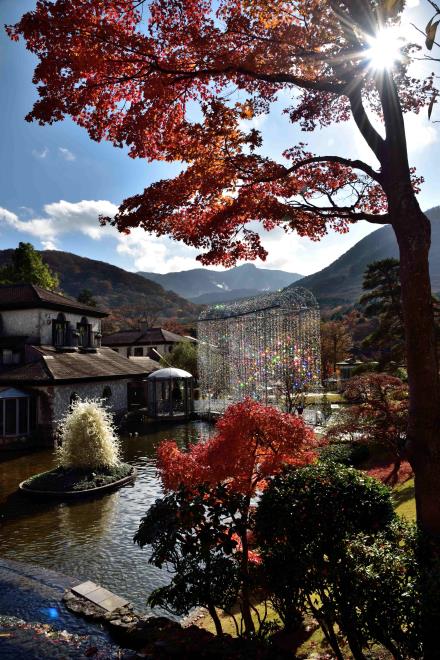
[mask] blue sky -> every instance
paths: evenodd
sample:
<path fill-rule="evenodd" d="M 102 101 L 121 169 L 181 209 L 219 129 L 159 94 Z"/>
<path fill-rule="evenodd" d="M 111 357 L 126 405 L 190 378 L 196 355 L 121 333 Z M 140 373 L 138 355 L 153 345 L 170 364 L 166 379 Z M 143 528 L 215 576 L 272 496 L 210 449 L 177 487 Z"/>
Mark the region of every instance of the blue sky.
<path fill-rule="evenodd" d="M 20 240 L 30 241 L 38 248 L 61 249 L 92 258 L 106 261 L 130 270 L 164 272 L 199 267 L 195 259 L 196 251 L 166 238 L 151 237 L 138 229 L 129 237 L 117 234 L 113 229 L 101 229 L 97 220 L 99 213 L 112 214 L 122 199 L 140 191 L 152 181 L 173 175 L 179 167 L 160 163 L 149 164 L 128 158 L 125 151 L 104 143 L 91 142 L 87 133 L 69 120 L 43 127 L 25 122 L 24 117 L 31 108 L 36 95 L 32 80 L 34 58 L 26 50 L 23 42 L 12 44 L 1 29 L 0 40 L 0 117 L 2 132 L 0 155 L 0 248 L 15 247 Z M 264 243 L 269 250 L 269 257 L 263 266 L 308 274 L 325 267 L 376 227 L 361 223 L 344 236 L 331 233 L 318 243 L 279 231 L 264 236 Z M 439 130 L 437 124 L 429 123 L 425 113 L 407 118 L 407 123 L 411 162 L 426 179 L 419 199 L 424 209 L 440 204 L 438 173 Z M 304 136 L 312 148 L 319 153 L 330 153 L 371 158 L 356 130 L 349 123 Z M 257 119 L 264 134 L 267 154 L 278 154 L 288 146 L 285 141 L 286 134 L 291 134 L 291 145 L 305 139 L 276 112 L 267 118 Z M 34 8 L 35 0 L 0 0 L 0 24 L 14 23 L 26 11 Z M 414 20 L 423 26 L 425 18 L 416 0 L 410 0 L 407 21 Z"/>

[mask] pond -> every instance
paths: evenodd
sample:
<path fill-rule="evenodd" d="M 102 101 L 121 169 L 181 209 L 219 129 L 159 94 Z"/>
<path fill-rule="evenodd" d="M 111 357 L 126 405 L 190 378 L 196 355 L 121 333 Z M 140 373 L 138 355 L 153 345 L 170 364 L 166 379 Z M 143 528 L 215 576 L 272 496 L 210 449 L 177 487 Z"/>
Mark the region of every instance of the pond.
<path fill-rule="evenodd" d="M 44 502 L 17 492 L 18 483 L 33 474 L 50 469 L 54 466 L 54 455 L 50 449 L 24 455 L 0 455 L 0 556 L 37 565 L 60 572 L 80 580 L 91 580 L 128 599 L 143 611 L 148 611 L 145 601 L 152 590 L 169 581 L 169 574 L 148 564 L 148 549 L 141 550 L 132 540 L 140 520 L 154 500 L 162 494 L 161 485 L 156 473 L 156 451 L 159 443 L 166 438 L 173 438 L 183 447 L 208 434 L 211 429 L 206 423 L 195 421 L 179 425 L 152 425 L 139 430 L 139 435 L 122 437 L 123 459 L 137 468 L 138 476 L 134 483 L 112 493 L 81 501 Z"/>

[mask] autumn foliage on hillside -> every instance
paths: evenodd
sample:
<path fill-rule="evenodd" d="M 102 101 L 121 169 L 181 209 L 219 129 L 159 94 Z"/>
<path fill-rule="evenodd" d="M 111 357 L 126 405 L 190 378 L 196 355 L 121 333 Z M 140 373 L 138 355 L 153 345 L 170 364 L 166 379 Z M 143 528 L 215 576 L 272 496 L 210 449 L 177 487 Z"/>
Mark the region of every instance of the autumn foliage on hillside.
<path fill-rule="evenodd" d="M 180 485 L 191 486 L 204 483 L 210 484 L 225 483 L 233 490 L 249 496 L 264 488 L 267 478 L 275 474 L 286 464 L 300 466 L 310 463 L 315 458 L 313 449 L 316 444 L 313 432 L 307 428 L 302 418 L 281 412 L 273 407 L 265 406 L 251 399 L 247 399 L 241 402 L 230 406 L 217 424 L 213 437 L 206 441 L 194 445 L 186 452 L 179 449 L 174 441 L 167 441 L 161 444 L 158 451 L 158 468 L 166 489 L 175 491 Z"/>

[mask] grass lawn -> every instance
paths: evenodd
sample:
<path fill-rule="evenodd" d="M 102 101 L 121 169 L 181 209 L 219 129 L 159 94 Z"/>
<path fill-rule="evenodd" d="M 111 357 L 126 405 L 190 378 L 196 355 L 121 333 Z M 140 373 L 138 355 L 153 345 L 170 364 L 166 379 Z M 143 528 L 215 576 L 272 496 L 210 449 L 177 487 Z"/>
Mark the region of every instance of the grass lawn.
<path fill-rule="evenodd" d="M 415 521 L 416 515 L 414 489 L 414 478 L 398 485 L 394 490 L 393 495 L 395 509 L 398 514 L 409 521 Z M 316 654 L 318 658 L 320 654 L 329 653 L 329 650 L 324 638 L 322 631 L 318 628 L 314 628 L 311 624 L 307 633 L 307 627 L 305 633 L 306 639 L 295 649 L 295 657 L 300 658 L 309 658 Z M 218 612 L 223 626 L 224 632 L 236 636 L 236 631 L 232 618 Z M 215 633 L 215 628 L 209 615 L 207 615 L 198 621 L 197 625 L 210 631 Z M 269 610 L 268 615 L 266 620 L 275 622 L 279 619 L 273 610 Z M 263 605 L 256 605 L 261 617 L 263 610 Z M 253 620 L 257 620 L 256 615 Z"/>
<path fill-rule="evenodd" d="M 411 479 L 397 486 L 393 492 L 393 497 L 395 504 L 395 509 L 398 514 L 404 518 L 412 522 L 416 520 L 415 494 L 414 491 L 414 479 Z"/>
<path fill-rule="evenodd" d="M 295 651 L 295 658 L 309 658 L 312 653 L 328 653 L 328 647 L 323 636 L 322 632 L 312 619 L 306 623 L 304 628 L 295 640 L 286 636 L 283 640 L 283 647 L 287 645 Z M 219 610 L 219 616 L 223 627 L 224 633 L 236 636 L 236 629 L 233 621 L 231 617 L 222 613 Z M 207 613 L 206 616 L 198 621 L 197 625 L 215 634 L 215 627 L 210 616 Z M 268 623 L 272 622 L 281 624 L 277 615 L 269 606 L 266 621 Z M 264 604 L 256 604 L 255 606 L 259 613 L 260 617 L 263 616 L 264 608 Z M 256 614 L 252 615 L 257 627 L 258 625 L 258 618 Z M 238 612 L 234 612 L 239 626 L 240 625 Z"/>
<path fill-rule="evenodd" d="M 233 619 L 232 617 L 219 611 L 218 610 L 219 617 L 221 621 L 224 632 L 233 636 L 236 636 L 236 630 Z M 206 614 L 206 616 L 198 621 L 197 625 L 215 634 L 215 627 L 209 614 Z M 268 608 L 266 622 L 280 623 L 279 619 L 275 612 L 270 608 Z M 256 604 L 255 607 L 258 611 L 260 617 L 264 616 L 264 604 Z M 240 619 L 238 607 L 233 609 L 233 613 L 237 620 L 238 625 L 240 625 Z M 258 626 L 258 617 L 254 612 L 253 616 L 256 626 Z"/>
<path fill-rule="evenodd" d="M 332 404 L 333 403 L 347 403 L 341 393 L 335 392 L 328 392 L 323 394 L 316 394 L 312 393 L 308 394 L 305 394 L 305 398 L 306 404 L 321 404 L 325 395 L 328 403 Z"/>

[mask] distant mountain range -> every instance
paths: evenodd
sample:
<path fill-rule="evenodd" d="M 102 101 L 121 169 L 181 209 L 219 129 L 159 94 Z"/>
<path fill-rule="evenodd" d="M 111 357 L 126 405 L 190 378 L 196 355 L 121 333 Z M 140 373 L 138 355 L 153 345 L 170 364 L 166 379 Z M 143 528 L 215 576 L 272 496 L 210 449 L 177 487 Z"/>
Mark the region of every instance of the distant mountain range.
<path fill-rule="evenodd" d="M 362 292 L 363 275 L 368 264 L 388 257 L 398 258 L 397 243 L 391 227 L 386 226 L 368 235 L 326 268 L 306 277 L 284 271 L 259 268 L 252 264 L 246 264 L 221 272 L 203 268 L 167 274 L 145 273 L 132 273 L 107 263 L 78 256 L 67 252 L 55 251 L 42 251 L 41 256 L 53 271 L 59 274 L 62 291 L 67 295 L 76 298 L 81 290 L 89 288 L 99 306 L 119 315 L 122 325 L 125 318 L 139 318 L 142 314 L 160 319 L 175 318 L 181 321 L 194 321 L 202 308 L 198 305 L 219 303 L 299 285 L 310 289 L 317 298 L 322 310 L 348 307 L 357 302 Z M 440 294 L 440 206 L 426 212 L 432 223 L 432 242 L 430 254 L 430 268 L 433 293 Z M 0 250 L 0 266 L 9 263 L 13 250 Z"/>
<path fill-rule="evenodd" d="M 139 272 L 142 276 L 159 284 L 166 289 L 186 298 L 194 303 L 201 304 L 213 304 L 256 295 L 265 292 L 275 291 L 286 287 L 301 278 L 301 275 L 280 270 L 275 270 L 260 268 L 248 263 L 225 271 L 218 271 L 202 268 L 164 274 L 145 272 Z"/>
<path fill-rule="evenodd" d="M 200 311 L 199 307 L 171 291 L 166 291 L 162 286 L 135 273 L 129 272 L 105 262 L 89 259 L 66 252 L 51 250 L 39 252 L 43 259 L 60 278 L 60 288 L 68 296 L 76 298 L 81 290 L 89 288 L 99 307 L 125 315 L 139 318 L 143 314 L 153 317 L 163 318 L 176 318 L 180 320 L 196 319 Z M 0 267 L 10 261 L 13 250 L 0 250 Z"/>
<path fill-rule="evenodd" d="M 369 263 L 391 257 L 399 259 L 397 242 L 391 226 L 385 226 L 365 237 L 343 255 L 323 270 L 303 278 L 295 282 L 294 286 L 302 286 L 312 291 L 316 297 L 322 309 L 351 305 L 357 302 L 362 292 L 362 283 L 365 270 Z M 436 293 L 440 292 L 440 207 L 435 207 L 426 212 L 431 221 L 432 229 L 432 243 L 430 253 L 430 270 L 432 286 L 432 291 Z"/>

